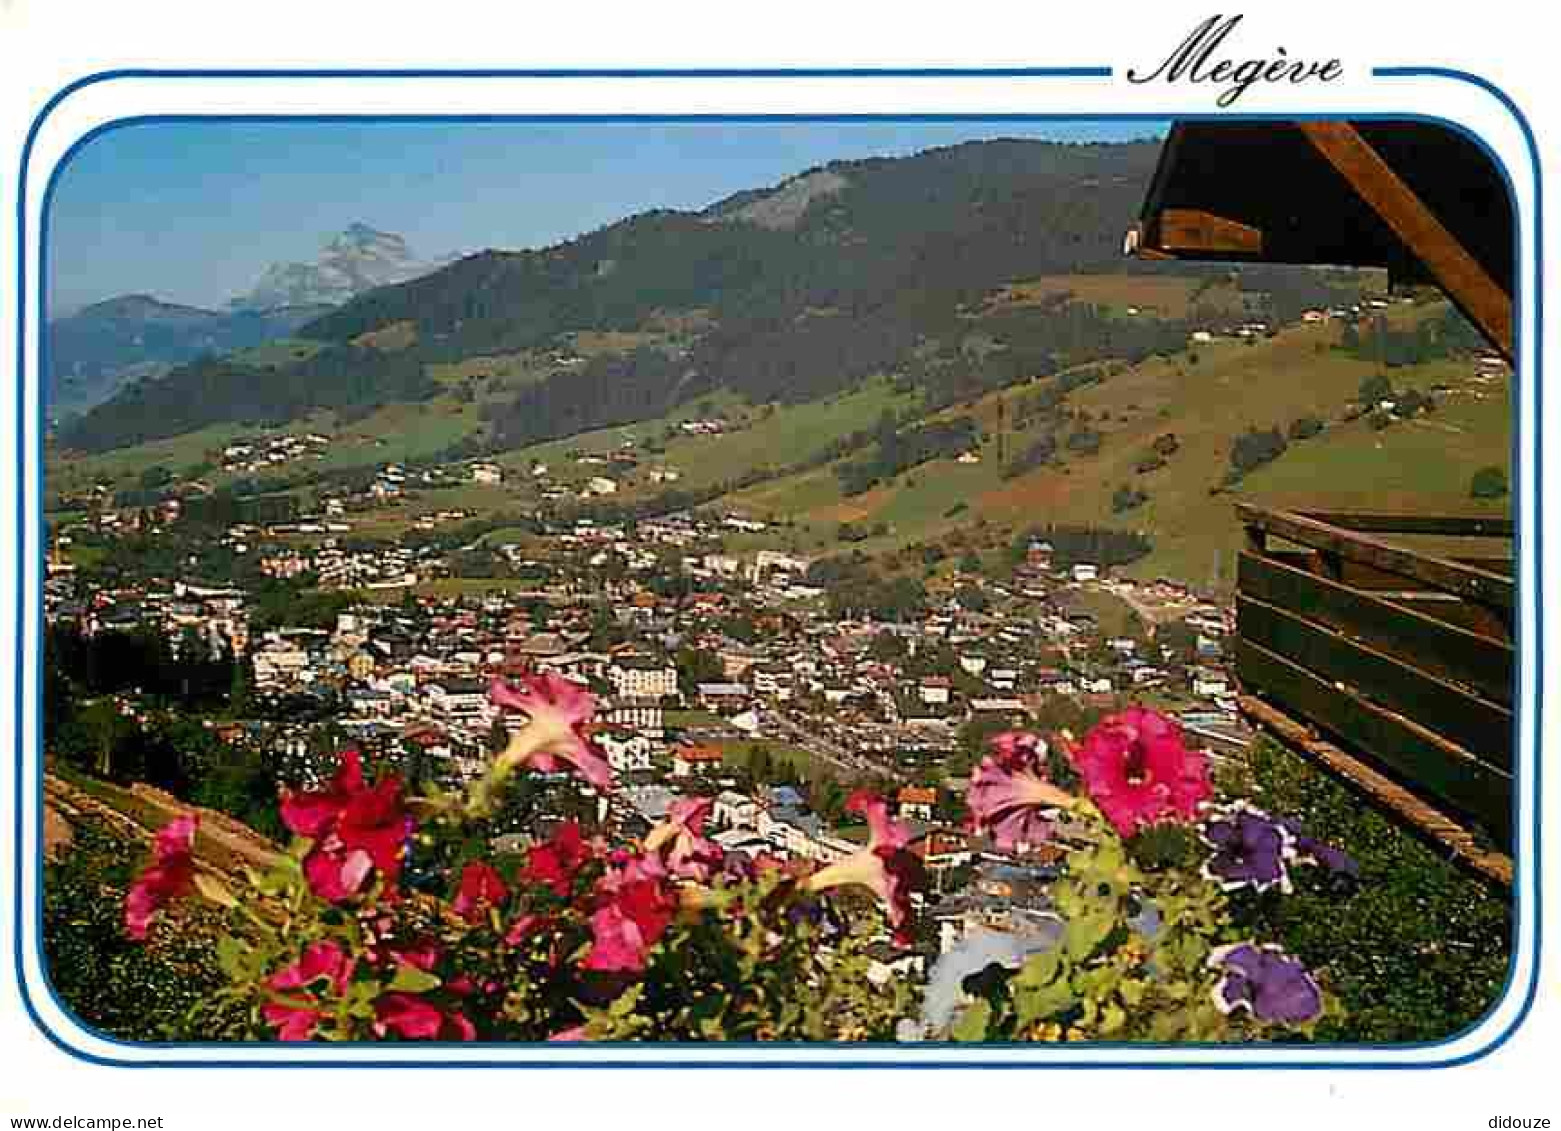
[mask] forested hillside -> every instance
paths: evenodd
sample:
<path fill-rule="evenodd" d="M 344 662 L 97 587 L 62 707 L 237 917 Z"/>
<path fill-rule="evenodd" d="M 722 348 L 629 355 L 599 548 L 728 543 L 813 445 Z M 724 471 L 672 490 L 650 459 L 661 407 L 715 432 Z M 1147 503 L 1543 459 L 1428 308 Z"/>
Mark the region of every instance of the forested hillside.
<path fill-rule="evenodd" d="M 415 399 L 426 390 L 410 368 L 540 350 L 557 363 L 484 407 L 493 446 L 510 447 L 655 414 L 721 386 L 752 402 L 808 400 L 843 389 L 871 372 L 893 373 L 928 387 L 933 402 L 944 402 L 1090 356 L 1143 356 L 1183 339 L 1185 327 L 1172 320 L 1119 321 L 1066 297 L 1012 311 L 998 333 L 970 334 L 968 315 L 1008 282 L 1039 276 L 1134 269 L 1120 258 L 1120 236 L 1137 207 L 1157 151 L 1156 143 L 1076 145 L 1020 141 L 963 144 L 906 158 L 837 163 L 771 189 L 742 194 L 699 213 L 654 212 L 637 216 L 557 247 L 526 252 L 483 252 L 413 281 L 371 291 L 299 331 L 304 338 L 373 348 L 265 371 L 204 360 L 127 391 L 65 430 L 64 446 L 91 452 L 177 434 L 217 422 L 286 419 L 316 408 Z M 567 336 L 581 332 L 632 331 L 679 319 L 680 333 L 657 335 L 642 348 L 591 359 L 567 355 Z"/>

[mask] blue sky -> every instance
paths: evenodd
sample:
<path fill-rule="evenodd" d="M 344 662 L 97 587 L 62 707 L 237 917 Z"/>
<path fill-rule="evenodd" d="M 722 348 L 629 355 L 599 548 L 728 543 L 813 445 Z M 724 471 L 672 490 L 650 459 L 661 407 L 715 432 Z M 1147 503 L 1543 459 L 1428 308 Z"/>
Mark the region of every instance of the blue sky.
<path fill-rule="evenodd" d="M 1032 137 L 1079 141 L 1139 138 L 1164 131 L 1142 122 L 700 123 L 411 123 L 185 122 L 128 125 L 93 138 L 60 170 L 49 213 L 50 314 L 115 295 L 139 291 L 191 305 L 215 306 L 248 289 L 272 261 L 313 259 L 326 238 L 356 221 L 403 235 L 423 257 L 482 250 L 547 246 L 648 208 L 699 208 L 741 189 L 766 186 L 802 169 L 834 159 L 903 154 L 977 138 Z"/>

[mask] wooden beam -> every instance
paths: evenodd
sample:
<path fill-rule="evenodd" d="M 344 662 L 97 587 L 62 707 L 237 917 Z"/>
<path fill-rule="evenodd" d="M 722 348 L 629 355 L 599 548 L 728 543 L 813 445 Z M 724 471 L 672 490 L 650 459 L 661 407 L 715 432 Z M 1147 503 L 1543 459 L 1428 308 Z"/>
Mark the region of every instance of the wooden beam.
<path fill-rule="evenodd" d="M 1347 687 L 1341 687 L 1274 652 L 1241 636 L 1235 641 L 1235 670 L 1243 690 L 1259 695 L 1345 743 L 1350 750 L 1359 752 L 1410 791 L 1474 818 L 1498 844 L 1509 844 L 1512 837 L 1512 802 L 1514 785 L 1512 775 L 1398 712 L 1369 701 Z"/>
<path fill-rule="evenodd" d="M 1389 601 L 1377 595 L 1328 580 L 1269 557 L 1242 552 L 1238 560 L 1238 596 L 1257 599 L 1308 618 L 1441 677 L 1476 688 L 1487 700 L 1510 707 L 1514 697 L 1515 654 L 1511 645 Z"/>
<path fill-rule="evenodd" d="M 1248 256 L 1261 255 L 1263 248 L 1263 236 L 1261 231 L 1249 225 L 1201 210 L 1181 208 L 1166 208 L 1160 212 L 1153 233 L 1154 239 L 1148 242 L 1148 250 L 1174 254 L 1180 252 Z"/>
<path fill-rule="evenodd" d="M 1412 718 L 1422 726 L 1480 759 L 1510 773 L 1512 754 L 1512 716 L 1509 708 L 1378 647 L 1378 641 L 1370 637 L 1352 638 L 1305 616 L 1242 593 L 1237 600 L 1237 631 L 1242 639 L 1283 657 L 1316 676 L 1373 703 Z"/>
<path fill-rule="evenodd" d="M 1337 121 L 1301 121 L 1298 126 L 1314 147 L 1344 178 L 1434 276 L 1440 286 L 1473 321 L 1510 363 L 1515 353 L 1512 332 L 1512 294 L 1497 283 L 1350 123 Z"/>
<path fill-rule="evenodd" d="M 1366 764 L 1318 736 L 1313 729 L 1279 709 L 1249 694 L 1238 699 L 1242 713 L 1306 756 L 1311 757 L 1365 797 L 1413 827 L 1417 832 L 1445 848 L 1455 859 L 1492 882 L 1510 887 L 1514 868 L 1510 856 L 1488 848 L 1457 821 Z"/>
<path fill-rule="evenodd" d="M 1440 515 L 1307 509 L 1294 511 L 1302 516 L 1350 530 L 1366 532 L 1435 535 L 1466 537 L 1513 538 L 1514 522 L 1510 517 L 1465 515 L 1450 516 Z"/>
<path fill-rule="evenodd" d="M 1410 578 L 1509 613 L 1514 605 L 1514 579 L 1436 556 L 1409 551 L 1361 532 L 1347 530 L 1292 512 L 1269 509 L 1238 501 L 1236 508 L 1238 520 L 1246 526 L 1258 526 L 1280 538 Z"/>

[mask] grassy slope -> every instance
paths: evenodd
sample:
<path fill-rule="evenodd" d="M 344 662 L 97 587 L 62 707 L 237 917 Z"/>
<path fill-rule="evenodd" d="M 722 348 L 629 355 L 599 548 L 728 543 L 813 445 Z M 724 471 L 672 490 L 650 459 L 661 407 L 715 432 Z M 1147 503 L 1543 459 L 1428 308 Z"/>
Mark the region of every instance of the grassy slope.
<path fill-rule="evenodd" d="M 892 551 L 986 523 L 982 538 L 990 549 L 1007 542 L 1015 531 L 1046 522 L 1106 524 L 1149 531 L 1157 548 L 1135 571 L 1207 582 L 1218 568 L 1225 581 L 1239 536 L 1230 512 L 1233 500 L 1465 512 L 1506 508 L 1468 499 L 1468 478 L 1482 465 L 1507 466 L 1512 421 L 1504 386 L 1474 383 L 1469 364 L 1448 362 L 1391 371 L 1398 386 L 1454 385 L 1434 416 L 1374 433 L 1365 422 L 1339 423 L 1337 417 L 1374 365 L 1336 350 L 1337 328 L 1305 325 L 1251 345 L 1225 340 L 1133 367 L 1071 395 L 1070 408 L 1086 411 L 1105 442 L 1096 456 L 1064 454 L 1063 463 L 1005 481 L 1001 466 L 1039 434 L 1013 429 L 998 450 L 997 399 L 1014 404 L 1025 390 L 1009 390 L 945 412 L 973 414 L 987 431 L 977 464 L 935 461 L 861 495 L 845 498 L 830 465 L 767 481 L 723 497 L 722 505 L 792 524 L 780 537 L 788 547 L 807 553 L 833 552 L 839 523 L 884 524 L 888 532 L 859 544 L 868 553 Z M 426 512 L 460 506 L 486 513 L 525 507 L 536 497 L 527 471 L 538 460 L 566 487 L 604 473 L 620 482 L 619 500 L 664 491 L 648 479 L 651 468 L 677 469 L 676 488 L 695 489 L 807 460 L 844 435 L 872 427 L 886 408 L 902 412 L 916 401 L 877 379 L 829 400 L 790 406 L 752 406 L 720 392 L 653 420 L 583 434 L 507 453 L 499 459 L 510 472 L 502 489 L 428 492 L 422 500 L 353 520 L 366 533 L 393 536 Z M 452 393 L 420 405 L 390 405 L 343 429 L 327 414 L 287 428 L 333 436 L 320 470 L 394 462 L 435 452 L 480 426 L 480 404 L 509 384 L 532 378 L 539 359 L 515 355 L 435 367 L 446 384 L 478 374 L 478 401 L 463 405 Z M 1181 316 L 1193 301 L 1193 279 L 1126 275 L 1046 278 L 1016 285 L 988 309 L 1070 290 L 1081 300 Z M 191 466 L 242 432 L 227 426 L 49 467 L 50 489 L 78 486 L 100 476 L 125 486 L 146 465 Z M 1306 413 L 1329 421 L 1328 430 L 1253 473 L 1231 493 L 1210 493 L 1226 471 L 1231 441 L 1250 426 L 1283 428 Z M 1182 445 L 1167 467 L 1142 476 L 1133 471 L 1155 436 L 1175 432 Z M 607 454 L 633 439 L 640 464 L 634 471 L 576 462 L 577 453 Z M 720 414 L 732 427 L 722 436 L 689 436 L 675 430 L 677 422 Z M 1123 515 L 1112 515 L 1111 494 L 1124 483 L 1149 491 L 1148 503 Z M 581 335 L 588 352 L 639 345 L 646 335 Z M 1241 298 L 1229 287 L 1213 286 L 1195 302 L 1226 307 Z M 1394 321 L 1418 319 L 1440 307 L 1393 308 Z"/>
<path fill-rule="evenodd" d="M 1443 362 L 1391 371 L 1396 387 L 1455 386 L 1434 415 L 1375 433 L 1364 420 L 1344 424 L 1336 419 L 1375 366 L 1331 348 L 1337 330 L 1308 325 L 1252 345 L 1219 341 L 1171 358 L 1156 358 L 1073 394 L 1068 404 L 1091 414 L 1091 426 L 1105 437 L 1096 456 L 1064 455 L 1064 467 L 1038 469 L 1010 480 L 1002 480 L 995 436 L 988 434 L 977 465 L 945 460 L 924 465 L 857 497 L 843 497 L 830 467 L 740 491 L 731 501 L 778 518 L 796 518 L 816 527 L 816 548 L 826 548 L 831 523 L 885 522 L 890 532 L 861 544 L 869 553 L 941 536 L 981 518 L 1002 534 L 1044 522 L 1087 522 L 1150 531 L 1157 547 L 1136 571 L 1207 581 L 1220 554 L 1223 577 L 1229 580 L 1229 555 L 1240 541 L 1230 510 L 1235 499 L 1336 507 L 1501 512 L 1506 503 L 1484 503 L 1468 498 L 1469 477 L 1482 465 L 1508 466 L 1511 418 L 1504 386 L 1475 386 L 1468 362 Z M 1231 493 L 1209 493 L 1225 474 L 1232 440 L 1250 427 L 1281 427 L 1308 413 L 1330 422 L 1323 435 L 1292 445 L 1279 460 L 1251 474 Z M 1133 470 L 1156 436 L 1175 432 L 1182 446 L 1163 469 L 1140 476 Z M 1123 483 L 1149 491 L 1150 502 L 1124 515 L 1112 516 L 1111 495 Z M 990 433 L 996 426 L 995 396 L 950 412 L 973 412 Z M 1010 453 L 1022 450 L 1034 435 L 1015 431 L 1007 442 Z"/>

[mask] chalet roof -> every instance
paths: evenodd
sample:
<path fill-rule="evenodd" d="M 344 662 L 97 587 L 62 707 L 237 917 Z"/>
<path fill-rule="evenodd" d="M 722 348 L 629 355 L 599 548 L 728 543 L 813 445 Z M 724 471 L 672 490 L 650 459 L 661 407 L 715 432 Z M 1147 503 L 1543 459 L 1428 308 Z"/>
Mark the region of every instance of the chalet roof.
<path fill-rule="evenodd" d="M 1175 123 L 1168 136 L 1137 225 L 1129 232 L 1126 250 L 1145 258 L 1384 267 L 1395 280 L 1436 283 L 1510 361 L 1511 355 L 1511 298 L 1514 292 L 1515 245 L 1512 203 L 1501 172 L 1476 142 L 1447 126 L 1411 121 L 1200 121 Z"/>

